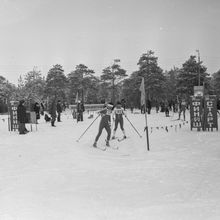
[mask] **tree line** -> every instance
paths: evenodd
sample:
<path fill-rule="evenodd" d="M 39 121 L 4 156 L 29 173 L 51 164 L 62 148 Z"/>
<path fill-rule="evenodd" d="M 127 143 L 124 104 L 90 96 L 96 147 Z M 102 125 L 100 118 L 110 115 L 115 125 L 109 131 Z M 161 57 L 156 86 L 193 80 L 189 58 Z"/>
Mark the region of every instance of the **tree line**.
<path fill-rule="evenodd" d="M 103 69 L 101 75 L 97 76 L 93 70 L 83 64 L 79 64 L 69 73 L 65 74 L 62 66 L 57 64 L 52 67 L 44 77 L 41 71 L 35 68 L 24 75 L 19 77 L 17 87 L 0 75 L 0 105 L 7 99 L 14 100 L 27 99 L 30 97 L 36 97 L 40 100 L 46 100 L 55 95 L 59 99 L 69 104 L 75 104 L 76 96 L 85 103 L 101 103 L 107 101 L 114 103 L 118 100 L 126 100 L 127 106 L 140 107 L 140 93 L 139 89 L 142 76 L 145 80 L 146 99 L 156 102 L 175 100 L 182 97 L 188 99 L 193 93 L 193 86 L 204 85 L 205 90 L 205 94 L 210 94 L 220 96 L 220 70 L 212 74 L 208 73 L 206 67 L 202 61 L 198 61 L 195 56 L 191 55 L 182 65 L 182 67 L 174 67 L 168 71 L 164 71 L 158 64 L 158 59 L 153 51 L 150 50 L 146 53 L 142 54 L 137 63 L 137 70 L 128 75 L 126 70 L 122 68 L 119 59 L 115 59 L 111 65 Z"/>

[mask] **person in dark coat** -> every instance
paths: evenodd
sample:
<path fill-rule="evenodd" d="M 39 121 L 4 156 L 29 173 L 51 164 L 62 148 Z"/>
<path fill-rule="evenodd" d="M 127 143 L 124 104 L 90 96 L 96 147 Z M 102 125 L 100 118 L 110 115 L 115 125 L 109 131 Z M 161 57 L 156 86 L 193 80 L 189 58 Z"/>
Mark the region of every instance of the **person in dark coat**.
<path fill-rule="evenodd" d="M 49 113 L 51 117 L 51 126 L 54 127 L 55 127 L 56 115 L 56 100 L 57 99 L 53 98 L 50 103 L 49 106 Z"/>
<path fill-rule="evenodd" d="M 169 103 L 166 99 L 164 103 L 165 116 L 168 117 L 169 117 Z"/>
<path fill-rule="evenodd" d="M 40 106 L 38 102 L 35 102 L 34 107 L 34 111 L 36 114 L 36 122 L 39 118 L 40 120 Z"/>
<path fill-rule="evenodd" d="M 43 117 L 45 108 L 44 103 L 42 103 L 41 102 L 40 107 L 40 113 Z"/>
<path fill-rule="evenodd" d="M 126 101 L 127 100 L 123 99 L 121 101 L 122 108 L 123 106 L 124 112 L 126 109 Z"/>
<path fill-rule="evenodd" d="M 24 105 L 25 101 L 23 100 L 22 99 L 19 103 L 19 104 L 17 108 L 17 114 L 18 126 L 19 134 L 26 134 L 27 132 L 27 130 L 25 126 L 26 120 L 27 120 L 26 115 L 26 107 Z"/>
<path fill-rule="evenodd" d="M 151 112 L 151 107 L 152 109 L 151 104 L 151 103 L 150 99 L 147 99 L 146 102 L 146 106 L 148 114 L 152 113 Z"/>
<path fill-rule="evenodd" d="M 57 116 L 57 121 L 60 122 L 61 122 L 61 118 L 59 117 L 61 117 L 62 109 L 61 101 L 59 100 L 58 100 L 56 108 L 57 108 L 58 118 Z"/>
<path fill-rule="evenodd" d="M 85 109 L 84 108 L 84 104 L 83 103 L 79 101 L 77 104 L 77 123 L 79 121 L 83 121 L 83 113 Z"/>

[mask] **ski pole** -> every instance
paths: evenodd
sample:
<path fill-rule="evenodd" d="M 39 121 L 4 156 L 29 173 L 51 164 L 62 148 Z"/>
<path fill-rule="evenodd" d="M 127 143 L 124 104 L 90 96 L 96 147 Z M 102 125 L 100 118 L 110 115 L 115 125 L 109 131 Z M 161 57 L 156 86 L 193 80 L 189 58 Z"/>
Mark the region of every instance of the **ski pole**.
<path fill-rule="evenodd" d="M 97 119 L 100 115 L 99 113 L 98 115 L 93 121 L 82 134 L 77 140 L 78 143 L 79 141 L 87 131 Z"/>
<path fill-rule="evenodd" d="M 142 138 L 142 136 L 140 134 L 131 122 L 125 114 L 125 117 L 134 129 L 136 131 L 140 138 Z"/>

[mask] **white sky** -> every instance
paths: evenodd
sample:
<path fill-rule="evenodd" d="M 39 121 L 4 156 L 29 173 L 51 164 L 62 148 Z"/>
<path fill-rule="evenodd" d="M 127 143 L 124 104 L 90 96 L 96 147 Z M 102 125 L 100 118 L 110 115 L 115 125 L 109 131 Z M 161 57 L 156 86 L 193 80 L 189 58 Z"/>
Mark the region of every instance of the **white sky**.
<path fill-rule="evenodd" d="M 220 1 L 214 0 L 103 0 L 0 0 L 0 75 L 4 76 L 11 82 L 16 83 L 20 74 L 24 74 L 37 66 L 45 76 L 49 69 L 54 65 L 58 63 L 63 65 L 66 75 L 78 65 L 82 63 L 95 70 L 96 74 L 99 75 L 105 67 L 112 64 L 114 59 L 121 59 L 121 65 L 129 74 L 138 69 L 137 62 L 141 55 L 149 50 L 153 50 L 158 58 L 158 64 L 165 70 L 170 70 L 173 66 L 180 67 L 188 59 L 190 55 L 197 55 L 196 49 L 200 50 L 201 59 L 208 68 L 209 73 L 217 72 L 220 68 L 220 57 L 219 53 L 220 45 L 220 27 L 219 23 Z"/>

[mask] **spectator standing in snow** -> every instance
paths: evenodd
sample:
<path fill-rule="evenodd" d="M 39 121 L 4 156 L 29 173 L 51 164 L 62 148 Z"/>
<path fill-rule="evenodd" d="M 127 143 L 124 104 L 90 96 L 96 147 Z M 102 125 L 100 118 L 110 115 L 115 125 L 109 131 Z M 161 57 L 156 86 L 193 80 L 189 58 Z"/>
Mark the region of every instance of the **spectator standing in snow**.
<path fill-rule="evenodd" d="M 84 110 L 84 106 L 82 102 L 80 101 L 78 101 L 77 106 L 77 123 L 79 121 L 83 121 L 83 113 L 85 109 Z"/>
<path fill-rule="evenodd" d="M 36 121 L 38 124 L 37 120 L 40 119 L 40 106 L 38 102 L 35 102 L 34 107 L 34 109 L 33 107 L 35 114 L 36 112 Z"/>
<path fill-rule="evenodd" d="M 185 113 L 186 109 L 187 105 L 186 107 L 187 104 L 185 99 L 181 99 L 183 100 L 180 100 L 179 105 L 179 118 L 178 118 L 180 121 L 181 114 L 183 111 L 183 117 L 185 122 Z"/>
<path fill-rule="evenodd" d="M 151 112 L 151 107 L 152 109 L 151 104 L 151 103 L 150 99 L 147 99 L 146 102 L 146 106 L 148 114 L 152 113 Z"/>
<path fill-rule="evenodd" d="M 57 120 L 59 122 L 61 122 L 61 118 L 62 108 L 61 102 L 62 101 L 58 100 L 56 108 L 57 110 L 58 115 Z"/>
<path fill-rule="evenodd" d="M 106 104 L 105 106 L 104 104 L 104 110 L 103 108 L 100 112 L 99 110 L 99 114 L 101 114 L 101 120 L 99 126 L 99 130 L 94 142 L 93 147 L 97 147 L 97 142 L 101 134 L 103 129 L 105 128 L 106 132 L 107 130 L 107 135 L 106 146 L 109 146 L 109 142 L 111 135 L 111 115 L 113 107 L 114 106 L 110 104 Z"/>
<path fill-rule="evenodd" d="M 24 105 L 25 101 L 23 100 L 22 99 L 19 103 L 19 104 L 17 108 L 17 114 L 18 126 L 19 134 L 26 134 L 28 132 L 25 126 L 26 120 L 27 120 L 26 113 L 26 107 Z"/>
<path fill-rule="evenodd" d="M 49 104 L 49 113 L 51 117 L 51 126 L 54 127 L 55 127 L 56 115 L 56 99 L 54 96 Z"/>
<path fill-rule="evenodd" d="M 130 107 L 131 113 L 133 113 L 134 108 L 134 104 L 135 103 L 131 102 Z"/>
<path fill-rule="evenodd" d="M 44 103 L 41 103 L 40 106 L 40 114 L 43 115 L 44 115 L 45 106 Z"/>
<path fill-rule="evenodd" d="M 114 107 L 113 114 L 113 119 L 115 122 L 115 127 L 114 127 L 112 139 L 115 139 L 115 135 L 118 125 L 119 122 L 120 126 L 120 127 L 123 133 L 124 137 L 125 138 L 126 138 L 125 131 L 123 125 L 123 119 L 124 111 L 120 102 L 118 101 L 115 108 Z"/>
<path fill-rule="evenodd" d="M 169 117 L 169 103 L 166 99 L 164 103 L 165 116 L 168 117 Z"/>
<path fill-rule="evenodd" d="M 124 110 L 125 112 L 126 108 L 126 100 L 124 99 L 122 99 L 121 102 L 122 107 Z"/>

